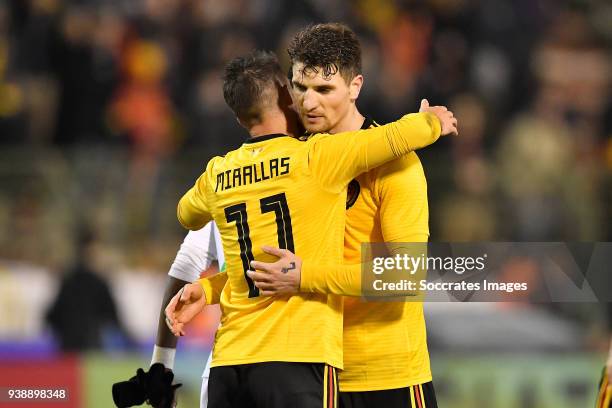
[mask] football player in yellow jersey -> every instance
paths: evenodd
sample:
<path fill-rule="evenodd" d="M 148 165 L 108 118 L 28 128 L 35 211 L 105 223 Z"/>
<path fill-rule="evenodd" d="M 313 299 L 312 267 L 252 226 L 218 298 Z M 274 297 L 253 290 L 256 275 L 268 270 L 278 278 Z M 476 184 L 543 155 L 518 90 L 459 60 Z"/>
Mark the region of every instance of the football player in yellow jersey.
<path fill-rule="evenodd" d="M 209 407 L 335 407 L 335 367 L 342 368 L 342 298 L 334 294 L 316 293 L 271 298 L 263 296 L 246 273 L 254 259 L 273 260 L 260 250 L 263 243 L 277 243 L 279 247 L 299 254 L 305 260 L 327 264 L 341 264 L 343 255 L 344 217 L 347 184 L 357 175 L 434 142 L 442 131 L 451 134 L 454 128 L 452 114 L 440 107 L 421 113 L 409 115 L 388 125 L 368 130 L 348 132 L 341 136 L 315 135 L 304 141 L 289 137 L 296 129 L 296 118 L 288 107 L 292 104 L 287 81 L 273 55 L 262 52 L 234 60 L 226 67 L 223 96 L 251 137 L 239 148 L 209 162 L 203 174 L 181 200 L 177 209 L 179 221 L 188 229 L 197 229 L 214 218 L 219 229 L 226 259 L 227 283 L 220 295 L 222 314 L 221 326 L 216 336 L 209 382 Z M 204 285 L 197 283 L 186 286 L 169 304 L 166 313 L 174 334 L 183 334 L 183 325 L 201 310 L 206 301 Z M 349 97 L 356 99 L 358 86 L 349 91 Z"/>
<path fill-rule="evenodd" d="M 433 408 L 437 406 L 430 367 L 422 302 L 368 302 L 355 297 L 346 297 L 344 305 L 344 370 L 339 373 L 340 405 L 345 408 L 380 407 L 396 407 Z M 362 83 L 360 45 L 355 35 L 348 27 L 338 24 L 322 24 L 306 28 L 295 36 L 288 49 L 292 64 L 292 77 L 294 96 L 302 121 L 309 132 L 336 132 L 373 127 L 372 121 L 360 114 L 353 99 L 348 97 L 349 89 Z M 347 199 L 347 216 L 345 238 L 345 263 L 358 265 L 361 261 L 360 248 L 362 242 L 427 242 L 429 236 L 426 176 L 415 152 L 362 174 L 351 182 Z M 359 295 L 360 268 L 337 269 L 333 266 L 305 261 L 300 270 L 300 260 L 289 251 L 267 250 L 280 256 L 280 260 L 273 264 L 254 263 L 253 267 L 267 272 L 250 273 L 263 294 L 292 293 L 296 291 Z M 294 262 L 299 268 L 286 274 L 278 273 L 281 268 Z M 427 109 L 427 102 L 423 101 L 421 109 Z"/>

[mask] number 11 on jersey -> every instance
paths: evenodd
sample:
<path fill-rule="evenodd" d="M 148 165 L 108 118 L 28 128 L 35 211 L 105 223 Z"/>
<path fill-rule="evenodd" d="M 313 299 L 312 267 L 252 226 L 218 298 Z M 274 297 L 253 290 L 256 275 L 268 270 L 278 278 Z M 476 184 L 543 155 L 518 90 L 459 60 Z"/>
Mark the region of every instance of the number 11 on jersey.
<path fill-rule="evenodd" d="M 249 298 L 255 297 L 259 296 L 259 290 L 248 276 L 246 272 L 250 269 L 250 262 L 254 260 L 252 249 L 252 243 L 250 237 L 250 231 L 248 223 L 246 203 L 240 203 L 235 205 L 225 208 L 225 216 L 228 223 L 235 222 L 238 235 L 238 241 L 240 249 L 240 256 L 242 263 L 244 275 L 249 288 Z M 260 209 L 262 214 L 274 211 L 276 219 L 279 248 L 295 252 L 290 212 L 288 206 L 285 193 L 277 194 L 260 199 Z"/>

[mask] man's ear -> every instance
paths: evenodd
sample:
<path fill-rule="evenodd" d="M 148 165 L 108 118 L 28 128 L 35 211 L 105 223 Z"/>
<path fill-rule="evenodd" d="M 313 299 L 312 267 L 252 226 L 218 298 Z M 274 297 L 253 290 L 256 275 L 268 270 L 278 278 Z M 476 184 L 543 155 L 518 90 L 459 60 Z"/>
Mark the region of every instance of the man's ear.
<path fill-rule="evenodd" d="M 281 81 L 276 80 L 276 87 L 278 95 L 278 103 L 279 107 L 283 112 L 287 108 L 293 109 L 292 106 L 294 105 L 290 82 L 284 79 Z"/>
<path fill-rule="evenodd" d="M 239 124 L 241 126 L 245 128 L 245 129 L 249 129 L 249 128 L 240 118 L 236 116 L 236 120 Z"/>
<path fill-rule="evenodd" d="M 354 77 L 351 81 L 349 85 L 349 97 L 351 101 L 355 101 L 358 97 L 363 84 L 363 79 L 364 81 L 363 75 L 359 74 Z"/>

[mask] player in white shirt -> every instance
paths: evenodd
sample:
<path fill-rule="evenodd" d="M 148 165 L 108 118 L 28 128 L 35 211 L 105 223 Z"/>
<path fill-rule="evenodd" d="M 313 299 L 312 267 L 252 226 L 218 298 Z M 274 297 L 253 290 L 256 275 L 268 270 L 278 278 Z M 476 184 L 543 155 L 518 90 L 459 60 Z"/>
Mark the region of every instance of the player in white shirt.
<path fill-rule="evenodd" d="M 214 222 L 210 222 L 198 231 L 190 231 L 186 236 L 180 248 L 170 269 L 159 317 L 157 337 L 152 357 L 151 364 L 162 363 L 166 368 L 173 369 L 177 342 L 178 338 L 173 335 L 166 325 L 164 310 L 171 298 L 186 284 L 191 283 L 199 279 L 201 273 L 209 268 L 214 261 L 218 262 L 219 270 L 224 270 L 224 258 L 221 239 L 217 228 Z M 210 368 L 211 355 L 209 355 L 202 378 L 201 400 L 200 407 L 206 408 L 208 400 L 208 380 Z"/>

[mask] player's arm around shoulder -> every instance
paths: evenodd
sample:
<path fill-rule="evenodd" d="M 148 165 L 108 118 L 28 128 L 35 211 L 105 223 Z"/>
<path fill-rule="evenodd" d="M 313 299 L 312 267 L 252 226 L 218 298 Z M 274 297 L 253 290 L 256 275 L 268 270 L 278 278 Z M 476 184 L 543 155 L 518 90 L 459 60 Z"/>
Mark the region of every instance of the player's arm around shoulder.
<path fill-rule="evenodd" d="M 330 137 L 315 137 L 310 141 L 309 164 L 314 174 L 320 181 L 323 187 L 334 192 L 338 192 L 345 188 L 347 183 L 358 175 L 371 169 L 382 165 L 394 159 L 434 143 L 442 135 L 457 134 L 457 121 L 452 112 L 443 106 L 429 106 L 428 100 L 422 100 L 419 113 L 408 114 L 398 120 L 382 126 L 350 132 L 343 132 Z"/>
<path fill-rule="evenodd" d="M 423 169 L 416 153 L 412 152 L 388 163 L 368 173 L 368 177 L 374 177 L 374 187 L 377 192 L 375 196 L 381 209 L 381 225 L 385 241 L 408 242 L 426 242 L 428 238 L 427 186 Z M 278 257 L 278 261 L 273 263 L 252 262 L 251 266 L 254 270 L 246 272 L 264 295 L 287 295 L 302 292 L 331 293 L 358 297 L 361 293 L 361 265 L 318 265 L 305 262 L 291 252 L 274 248 L 264 248 L 264 251 Z"/>

